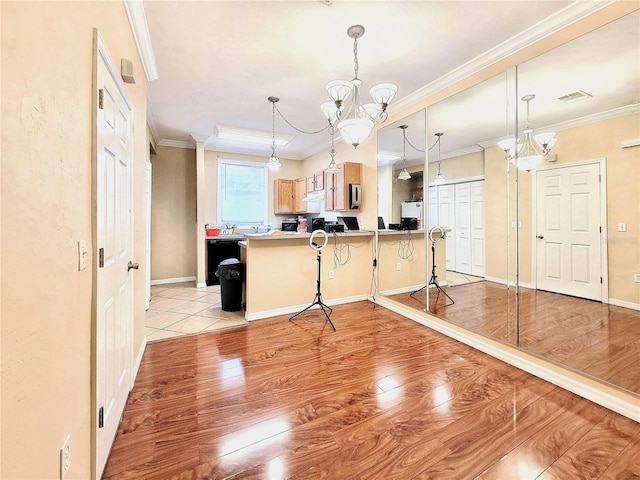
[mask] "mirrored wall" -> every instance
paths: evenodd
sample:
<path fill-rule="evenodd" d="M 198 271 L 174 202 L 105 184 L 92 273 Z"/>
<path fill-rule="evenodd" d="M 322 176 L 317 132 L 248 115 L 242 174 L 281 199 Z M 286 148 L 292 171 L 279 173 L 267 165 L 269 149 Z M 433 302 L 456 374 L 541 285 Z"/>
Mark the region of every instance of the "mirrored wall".
<path fill-rule="evenodd" d="M 640 12 L 635 12 L 427 108 L 426 114 L 419 112 L 379 130 L 378 153 L 391 155 L 391 159 L 379 158 L 379 213 L 385 224 L 380 237 L 379 293 L 413 308 L 428 311 L 455 324 L 560 363 L 640 395 L 640 375 L 636 366 L 640 356 L 640 285 L 634 282 L 634 273 L 640 271 L 640 146 L 632 146 L 640 131 L 640 65 L 636 58 L 640 47 Z M 554 132 L 555 142 L 536 167 L 522 165 L 526 147 L 506 149 L 504 139 L 522 145 L 526 130 L 531 130 L 532 138 L 541 133 Z M 403 204 L 422 202 L 421 229 L 389 231 L 389 225 L 403 224 Z M 420 139 L 413 128 L 422 121 L 427 134 Z M 404 166 L 411 179 L 398 179 Z M 403 138 L 401 125 L 412 124 L 403 131 L 412 147 Z M 405 214 L 419 211 L 405 206 Z"/>

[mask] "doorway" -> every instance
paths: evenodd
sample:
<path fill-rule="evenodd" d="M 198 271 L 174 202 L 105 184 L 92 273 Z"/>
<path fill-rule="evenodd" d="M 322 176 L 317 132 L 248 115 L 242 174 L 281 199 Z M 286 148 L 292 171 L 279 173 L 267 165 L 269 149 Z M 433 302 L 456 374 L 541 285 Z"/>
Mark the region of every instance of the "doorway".
<path fill-rule="evenodd" d="M 92 444 L 94 455 L 94 478 L 101 478 L 132 383 L 132 342 L 133 320 L 131 268 L 137 268 L 131 264 L 133 235 L 131 175 L 133 158 L 133 105 L 120 79 L 105 45 L 98 32 L 94 28 L 93 155 L 92 176 L 94 204 L 93 221 L 93 290 L 92 431 Z"/>
<path fill-rule="evenodd" d="M 534 179 L 535 200 L 533 204 L 535 209 L 534 269 L 537 289 L 600 301 L 606 300 L 606 255 L 605 209 L 606 193 L 602 179 L 604 168 L 604 160 L 537 170 Z"/>

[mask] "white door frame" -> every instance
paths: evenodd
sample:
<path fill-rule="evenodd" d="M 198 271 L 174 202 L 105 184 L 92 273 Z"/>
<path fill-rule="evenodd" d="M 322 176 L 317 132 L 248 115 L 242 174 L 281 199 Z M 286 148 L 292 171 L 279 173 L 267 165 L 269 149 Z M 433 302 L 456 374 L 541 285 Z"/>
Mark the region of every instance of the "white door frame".
<path fill-rule="evenodd" d="M 599 165 L 600 175 L 600 215 L 601 233 L 600 231 L 601 269 L 602 280 L 601 287 L 601 293 L 602 303 L 609 303 L 608 288 L 608 269 L 607 240 L 608 236 L 607 219 L 607 204 L 606 187 L 607 183 L 606 168 L 606 158 L 603 157 L 589 160 L 545 166 L 537 168 L 534 172 L 595 164 Z M 537 214 L 537 176 L 535 173 L 532 177 L 531 195 L 532 211 L 532 235 L 536 236 Z M 538 242 L 532 241 L 531 259 L 531 284 L 534 289 L 537 289 L 537 248 Z"/>
<path fill-rule="evenodd" d="M 93 62 L 92 105 L 92 226 L 93 252 L 92 305 L 91 360 L 91 479 L 100 479 L 106 462 L 102 464 L 98 457 L 99 414 L 98 379 L 98 317 L 97 313 L 98 305 L 98 270 L 99 256 L 97 214 L 97 201 L 98 193 L 96 189 L 98 166 L 98 139 L 99 83 L 99 64 L 103 63 L 116 85 L 118 91 L 131 111 L 131 137 L 133 141 L 134 131 L 133 123 L 134 119 L 133 104 L 120 77 L 119 73 L 116 69 L 106 46 L 99 33 L 98 29 L 94 28 L 93 42 L 94 56 Z M 133 165 L 134 159 L 132 154 L 129 160 L 129 193 L 130 199 L 129 210 L 129 242 L 128 251 L 133 255 L 134 237 L 134 204 Z M 133 292 L 133 283 L 130 279 L 131 300 L 129 304 L 131 323 L 130 327 L 127 331 L 129 352 L 128 353 L 129 364 L 127 370 L 133 372 L 134 363 L 133 348 L 133 300 L 135 296 Z M 127 386 L 130 392 L 134 381 L 132 373 Z"/>

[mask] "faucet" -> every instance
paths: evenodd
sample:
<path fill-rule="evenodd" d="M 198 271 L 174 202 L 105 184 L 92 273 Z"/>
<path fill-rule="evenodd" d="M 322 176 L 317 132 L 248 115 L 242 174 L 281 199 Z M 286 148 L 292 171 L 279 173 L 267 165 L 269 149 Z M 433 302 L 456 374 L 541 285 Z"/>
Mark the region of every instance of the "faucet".
<path fill-rule="evenodd" d="M 252 228 L 254 232 L 254 233 L 258 233 L 259 231 L 259 226 L 252 226 Z"/>

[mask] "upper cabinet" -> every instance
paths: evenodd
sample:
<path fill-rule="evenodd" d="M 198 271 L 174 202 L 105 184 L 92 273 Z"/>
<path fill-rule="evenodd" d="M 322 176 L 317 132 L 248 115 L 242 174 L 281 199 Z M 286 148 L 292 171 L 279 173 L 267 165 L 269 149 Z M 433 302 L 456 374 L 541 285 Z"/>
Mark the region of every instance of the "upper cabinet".
<path fill-rule="evenodd" d="M 361 164 L 357 163 L 346 162 L 338 165 L 339 171 L 335 173 L 325 173 L 324 181 L 325 203 L 325 211 L 359 211 L 361 208 L 351 208 L 350 195 L 350 185 L 360 185 L 361 181 Z"/>
<path fill-rule="evenodd" d="M 294 213 L 294 181 L 287 179 L 277 179 L 274 183 L 274 198 L 275 202 L 274 207 L 274 213 L 279 214 L 283 214 Z"/>

